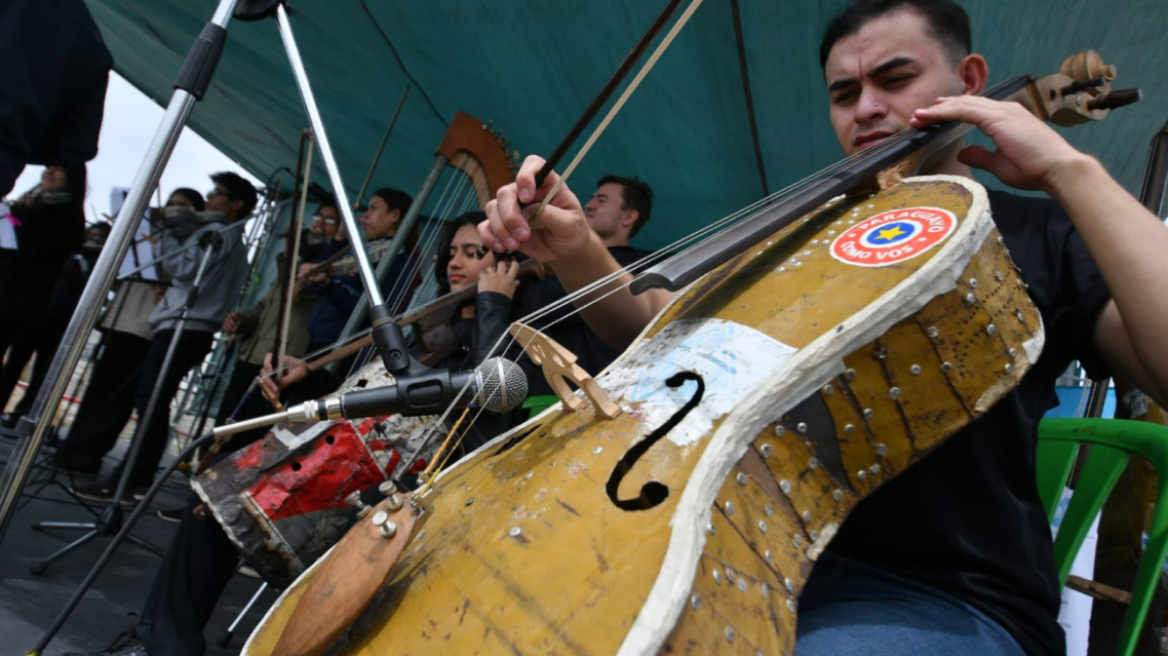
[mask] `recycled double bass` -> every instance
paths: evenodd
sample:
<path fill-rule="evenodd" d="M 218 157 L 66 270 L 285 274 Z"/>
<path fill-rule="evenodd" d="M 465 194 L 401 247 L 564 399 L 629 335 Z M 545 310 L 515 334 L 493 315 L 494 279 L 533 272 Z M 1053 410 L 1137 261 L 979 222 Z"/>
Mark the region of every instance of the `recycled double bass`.
<path fill-rule="evenodd" d="M 1042 323 L 988 215 L 986 191 L 968 179 L 941 176 L 899 179 L 907 141 L 935 148 L 940 130 L 905 135 L 861 159 L 864 165 L 842 170 L 768 216 L 728 232 L 722 241 L 750 247 L 728 250 L 712 273 L 667 266 L 660 280 L 687 287 L 596 382 L 625 410 L 614 419 L 600 419 L 588 406 L 570 414 L 558 406 L 485 446 L 438 477 L 433 491 L 354 527 L 334 555 L 382 541 L 385 557 L 368 563 L 393 568 L 352 622 L 332 612 L 352 598 L 353 582 L 327 557 L 286 593 L 248 643 L 248 654 L 509 653 L 655 654 L 660 653 L 793 653 L 799 594 L 813 564 L 856 503 L 981 414 L 1018 382 L 1042 349 Z M 1012 81 L 999 89 L 1006 97 L 1020 91 L 1048 117 L 1064 112 L 1100 119 L 1105 103 L 1075 110 L 1074 93 L 1052 93 L 1073 82 L 1062 74 L 1042 81 Z M 401 521 L 386 539 L 377 534 L 394 517 Z M 1107 81 L 1093 86 L 1105 98 Z"/>

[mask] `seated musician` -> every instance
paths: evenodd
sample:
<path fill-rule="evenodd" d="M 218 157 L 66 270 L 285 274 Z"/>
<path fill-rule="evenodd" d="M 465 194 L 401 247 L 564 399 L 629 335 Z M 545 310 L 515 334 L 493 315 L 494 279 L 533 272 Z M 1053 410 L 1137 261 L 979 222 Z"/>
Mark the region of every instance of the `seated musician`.
<path fill-rule="evenodd" d="M 650 219 L 654 192 L 648 184 L 636 177 L 625 177 L 609 174 L 601 178 L 593 195 L 583 209 L 586 220 L 615 261 L 626 267 L 646 255 L 630 245 L 630 241 Z M 578 363 L 588 372 L 597 374 L 609 365 L 621 352 L 597 336 L 568 305 L 563 310 L 552 312 L 531 323 L 534 328 L 550 326 L 545 333 L 579 357 Z M 516 298 L 517 316 L 526 316 L 563 299 L 566 294 L 564 286 L 557 277 L 550 276 L 539 281 L 523 285 Z M 544 376 L 528 375 L 533 395 L 553 394 Z"/>
<path fill-rule="evenodd" d="M 470 212 L 455 219 L 446 226 L 444 240 L 448 246 L 436 256 L 435 275 L 438 281 L 440 295 L 476 285 L 478 292 L 473 303 L 465 305 L 450 327 L 457 343 L 451 348 L 451 354 L 434 364 L 433 368 L 460 371 L 472 369 L 488 357 L 501 336 L 505 334 L 514 316 L 512 301 L 517 289 L 523 288 L 517 278 L 520 264 L 512 260 L 497 261 L 493 254 L 477 257 L 483 245 L 476 227 L 486 216 L 481 212 Z M 508 416 L 485 412 L 476 423 L 476 428 L 462 443 L 463 452 L 468 453 L 493 436 L 507 429 L 512 422 Z M 287 356 L 283 362 L 286 369 L 279 383 L 281 390 L 310 376 L 305 363 Z M 323 368 L 311 372 L 316 379 L 308 387 L 319 391 L 321 396 L 342 382 Z M 270 357 L 261 374 L 271 373 L 272 369 Z M 275 393 L 275 383 L 265 376 L 265 384 Z"/>
<path fill-rule="evenodd" d="M 280 300 L 284 292 L 281 287 L 288 283 L 278 276 L 267 292 L 255 306 L 243 312 L 231 311 L 223 322 L 223 330 L 241 340 L 237 359 L 225 391 L 217 420 L 220 425 L 229 417 L 239 420 L 260 415 L 272 411 L 260 393 L 244 396 L 263 366 L 265 354 L 276 350 L 277 325 L 282 315 Z M 302 293 L 293 297 L 287 324 L 286 351 L 289 355 L 300 356 L 308 352 L 309 334 L 307 329 L 308 319 L 318 301 L 317 297 Z M 321 203 L 314 213 L 310 230 L 304 232 L 300 249 L 303 261 L 315 260 L 329 236 L 330 220 L 331 232 L 335 234 L 339 215 L 335 201 L 330 199 Z"/>
<path fill-rule="evenodd" d="M 327 271 L 321 271 L 309 276 L 308 293 L 321 298 L 309 318 L 308 328 L 310 335 L 309 352 L 335 343 L 364 292 L 357 274 L 333 275 Z M 374 191 L 366 211 L 360 220 L 364 228 L 365 237 L 371 251 L 376 249 L 376 242 L 393 238 L 401 221 L 412 202 L 410 195 L 395 189 L 381 188 Z M 416 233 L 410 233 L 405 241 L 404 247 L 386 277 L 382 290 L 391 309 L 395 314 L 405 309 L 417 283 L 418 259 L 415 253 Z M 347 241 L 343 232 L 339 232 L 317 258 L 323 260 L 334 254 Z"/>
<path fill-rule="evenodd" d="M 955 144 L 927 164 L 924 172 L 971 176 L 970 166 L 986 170 L 1011 187 L 1044 191 L 1050 198 L 1037 199 L 990 191 L 993 216 L 1047 329 L 1043 355 L 1017 387 L 982 417 L 916 465 L 861 502 L 820 559 L 800 599 L 797 653 L 803 656 L 823 654 L 1065 654 L 1063 632 L 1056 621 L 1060 601 L 1049 526 L 1035 486 L 1035 455 L 1038 421 L 1055 402 L 1054 380 L 1077 358 L 1095 378 L 1115 370 L 1163 403 L 1168 397 L 1168 358 L 1159 340 L 1168 325 L 1168 299 L 1153 286 L 1168 275 L 1168 230 L 1109 175 L 1097 160 L 1077 150 L 1020 106 L 976 97 L 987 81 L 987 61 L 970 51 L 969 20 L 963 9 L 947 0 L 861 0 L 843 11 L 827 30 L 820 50 L 832 122 L 844 154 L 851 155 L 901 130 L 953 119 L 973 124 L 995 140 L 997 151 Z M 533 179 L 543 160 L 531 156 L 513 184 L 500 190 L 480 230 L 486 243 L 497 251 L 518 249 L 549 263 L 570 291 L 621 268 L 589 225 L 576 196 L 566 187 L 559 190 L 534 230 L 527 221 L 536 205 L 558 180 L 554 174 L 537 190 Z M 627 346 L 672 296 L 659 289 L 634 297 L 626 289 L 584 310 L 591 325 L 615 345 Z"/>

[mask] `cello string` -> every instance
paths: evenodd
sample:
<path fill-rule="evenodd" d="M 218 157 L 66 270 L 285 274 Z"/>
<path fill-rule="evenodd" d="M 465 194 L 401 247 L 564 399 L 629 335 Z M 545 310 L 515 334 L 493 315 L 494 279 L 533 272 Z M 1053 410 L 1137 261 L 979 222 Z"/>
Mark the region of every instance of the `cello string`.
<path fill-rule="evenodd" d="M 858 153 L 812 176 L 806 178 L 753 203 L 696 233 L 678 240 L 673 244 L 698 243 L 705 235 L 718 231 L 721 227 L 730 223 L 762 206 L 791 193 L 821 179 L 826 174 L 830 174 L 855 161 Z M 599 281 L 565 297 L 564 301 L 572 302 L 583 294 L 594 291 L 601 286 L 612 282 L 625 273 L 644 268 L 656 258 L 651 254 L 626 268 L 619 270 Z M 541 329 L 545 331 L 591 306 L 622 290 L 632 282 L 631 278 L 579 307 L 573 312 L 553 321 Z M 491 351 L 492 356 L 497 352 L 504 341 L 509 341 L 504 351 L 519 340 L 505 333 L 496 342 Z M 475 425 L 485 408 L 480 408 L 467 426 L 467 432 Z M 535 317 L 548 315 L 549 311 L 542 311 L 529 315 L 520 321 L 526 322 Z M 436 425 L 440 425 L 449 414 L 449 408 L 439 419 Z M 880 149 L 890 147 L 885 142 L 872 149 L 873 153 Z M 423 441 L 423 445 L 433 440 L 433 435 L 427 435 Z M 563 308 L 564 302 L 552 304 Z M 441 470 L 428 480 L 435 480 Z M 427 483 L 425 489 L 429 489 L 431 484 Z M 462 443 L 460 439 L 455 448 Z M 461 393 L 465 393 L 468 384 Z"/>

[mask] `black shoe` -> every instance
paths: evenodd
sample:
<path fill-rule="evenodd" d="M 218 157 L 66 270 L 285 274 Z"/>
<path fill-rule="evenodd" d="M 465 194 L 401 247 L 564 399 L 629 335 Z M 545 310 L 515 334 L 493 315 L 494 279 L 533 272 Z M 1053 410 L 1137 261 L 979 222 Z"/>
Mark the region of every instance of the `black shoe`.
<path fill-rule="evenodd" d="M 180 523 L 188 508 L 184 507 L 179 508 L 167 509 L 162 509 L 157 512 L 159 518 L 165 521 L 175 523 Z"/>
<path fill-rule="evenodd" d="M 150 654 L 142 643 L 130 634 L 123 634 L 118 637 L 108 647 L 101 651 L 93 652 L 86 654 L 78 652 L 71 652 L 63 654 L 62 656 L 150 656 Z"/>
<path fill-rule="evenodd" d="M 66 473 L 74 475 L 95 475 L 100 472 L 102 465 L 101 461 L 91 462 L 86 462 L 74 460 L 64 456 L 63 458 L 59 451 L 57 456 L 53 458 L 52 463 L 57 470 Z"/>
<path fill-rule="evenodd" d="M 84 485 L 79 485 L 72 488 L 72 492 L 79 498 L 100 503 L 113 503 L 118 481 L 114 480 L 100 480 Z M 126 506 L 135 506 L 149 486 L 132 486 L 127 489 L 120 503 Z"/>
<path fill-rule="evenodd" d="M 24 413 L 19 413 L 13 412 L 11 413 L 5 413 L 0 416 L 0 427 L 8 429 L 14 429 L 24 415 Z"/>

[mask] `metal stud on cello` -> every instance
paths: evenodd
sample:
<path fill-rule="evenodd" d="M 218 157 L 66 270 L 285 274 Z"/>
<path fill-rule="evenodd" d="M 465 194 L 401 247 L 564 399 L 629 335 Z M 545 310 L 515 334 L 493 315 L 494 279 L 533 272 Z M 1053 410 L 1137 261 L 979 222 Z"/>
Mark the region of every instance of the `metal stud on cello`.
<path fill-rule="evenodd" d="M 451 651 L 608 654 L 721 653 L 729 649 L 793 654 L 799 594 L 815 562 L 857 503 L 985 412 L 1020 380 L 1037 358 L 1044 340 L 1042 322 L 990 219 L 986 190 L 965 177 L 927 176 L 873 190 L 871 180 L 912 153 L 953 137 L 956 125 L 902 135 L 857 157 L 807 194 L 773 205 L 758 223 L 733 232 L 710 257 L 688 256 L 661 268 L 657 281 L 685 288 L 596 383 L 627 411 L 610 420 L 585 413 L 548 413 L 490 443 L 443 473 L 427 500 L 431 516 L 363 610 L 325 649 L 330 654 Z M 279 602 L 245 648 L 248 654 L 272 653 L 297 597 L 321 570 L 313 569 Z M 637 488 L 662 491 L 641 505 L 622 505 Z M 912 237 L 913 248 L 863 248 L 874 239 L 892 245 Z M 1083 116 L 1100 110 L 1084 102 Z M 1025 79 L 1010 94 L 1033 85 Z"/>

